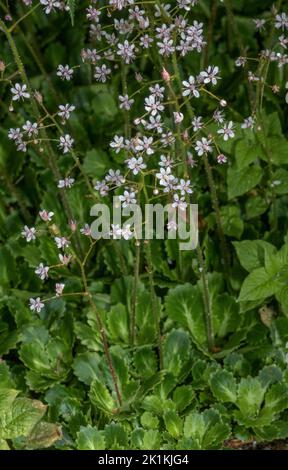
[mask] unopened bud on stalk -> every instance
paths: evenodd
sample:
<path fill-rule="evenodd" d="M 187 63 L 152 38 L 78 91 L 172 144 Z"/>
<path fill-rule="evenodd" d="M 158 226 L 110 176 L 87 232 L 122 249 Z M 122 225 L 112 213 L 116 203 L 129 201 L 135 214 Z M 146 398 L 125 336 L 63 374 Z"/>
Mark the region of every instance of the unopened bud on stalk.
<path fill-rule="evenodd" d="M 142 82 L 143 80 L 143 78 L 141 74 L 137 72 L 135 74 L 135 78 L 137 82 Z"/>
<path fill-rule="evenodd" d="M 153 195 L 157 196 L 159 193 L 159 191 L 156 187 L 153 191 Z"/>
<path fill-rule="evenodd" d="M 226 107 L 227 105 L 227 104 L 226 100 L 222 99 L 220 102 L 221 107 Z"/>
<path fill-rule="evenodd" d="M 8 14 L 5 16 L 5 20 L 8 21 L 12 21 L 13 18 L 12 17 L 10 14 Z"/>
<path fill-rule="evenodd" d="M 4 62 L 1 60 L 0 61 L 0 71 L 1 73 L 5 71 L 6 66 Z"/>
<path fill-rule="evenodd" d="M 189 135 L 187 129 L 185 129 L 182 135 L 184 141 L 187 141 L 185 142 L 189 141 Z"/>
<path fill-rule="evenodd" d="M 70 228 L 72 232 L 75 232 L 77 228 L 77 222 L 73 220 L 70 220 L 69 222 Z"/>
<path fill-rule="evenodd" d="M 39 91 L 35 91 L 34 96 L 36 100 L 39 104 L 42 104 L 43 100 L 43 98 L 40 92 Z"/>
<path fill-rule="evenodd" d="M 162 72 L 162 77 L 165 82 L 170 82 L 171 77 L 170 76 L 169 72 L 163 67 Z"/>

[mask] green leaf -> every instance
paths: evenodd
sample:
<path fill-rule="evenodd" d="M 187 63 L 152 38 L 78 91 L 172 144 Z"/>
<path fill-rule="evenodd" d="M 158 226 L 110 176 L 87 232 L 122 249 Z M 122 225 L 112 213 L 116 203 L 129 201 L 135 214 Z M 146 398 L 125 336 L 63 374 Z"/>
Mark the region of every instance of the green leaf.
<path fill-rule="evenodd" d="M 78 450 L 105 450 L 106 448 L 104 433 L 103 431 L 99 431 L 98 429 L 91 426 L 87 426 L 85 427 L 81 427 L 79 432 L 77 433 L 77 437 L 76 444 Z"/>
<path fill-rule="evenodd" d="M 153 415 L 153 413 L 147 411 L 143 413 L 140 420 L 143 427 L 149 429 L 157 429 L 159 425 L 159 418 L 158 420 L 157 416 Z"/>
<path fill-rule="evenodd" d="M 105 413 L 112 414 L 115 409 L 117 409 L 117 406 L 106 386 L 102 384 L 99 380 L 94 380 L 91 385 L 89 395 L 92 404 L 97 408 L 105 412 Z"/>
<path fill-rule="evenodd" d="M 47 448 L 53 446 L 56 442 L 62 438 L 62 434 L 61 427 L 55 424 L 41 421 L 42 422 L 38 422 L 24 442 L 25 449 L 31 450 Z"/>
<path fill-rule="evenodd" d="M 19 392 L 17 390 L 5 389 L 0 389 L 0 438 L 5 439 L 11 439 L 23 436 L 28 436 L 32 431 L 34 427 L 40 420 L 46 412 L 46 406 L 39 401 L 25 398 L 16 398 Z"/>
<path fill-rule="evenodd" d="M 219 401 L 235 403 L 237 399 L 237 386 L 236 381 L 232 373 L 225 370 L 216 371 L 212 376 L 210 381 L 211 389 L 214 395 Z"/>
<path fill-rule="evenodd" d="M 241 289 L 238 301 L 252 301 L 264 299 L 273 295 L 279 291 L 280 287 L 276 280 L 272 277 L 266 272 L 265 268 L 258 268 L 251 272 L 245 279 Z"/>
<path fill-rule="evenodd" d="M 263 386 L 258 378 L 253 378 L 250 377 L 246 378 L 242 378 L 238 387 L 237 401 L 236 403 L 243 417 L 253 418 L 257 415 L 259 411 L 265 395 L 266 387 Z"/>
<path fill-rule="evenodd" d="M 184 284 L 172 289 L 170 289 L 165 302 L 166 309 L 168 316 L 178 324 L 186 328 L 188 328 L 192 335 L 193 340 L 200 345 L 207 344 L 204 317 L 202 295 L 198 286 L 193 286 L 190 284 Z"/>
<path fill-rule="evenodd" d="M 75 11 L 76 5 L 76 0 L 67 0 L 69 8 L 69 10 L 72 26 L 74 26 Z"/>
<path fill-rule="evenodd" d="M 119 424 L 117 424 L 111 423 L 113 424 L 106 425 L 104 430 L 106 445 L 109 450 L 125 449 L 127 447 L 128 443 L 127 433 L 123 426 Z"/>
<path fill-rule="evenodd" d="M 117 304 L 111 308 L 108 314 L 108 320 L 107 318 L 109 332 L 111 337 L 114 342 L 120 342 L 126 344 L 129 342 L 129 330 L 127 310 L 123 304 Z"/>
<path fill-rule="evenodd" d="M 241 211 L 239 207 L 235 205 L 228 205 L 222 207 L 220 213 L 221 211 L 221 217 L 223 226 L 224 234 L 239 239 L 241 238 L 244 228 L 244 224 L 242 214 L 241 216 Z"/>
<path fill-rule="evenodd" d="M 83 382 L 87 385 L 91 385 L 92 381 L 99 379 L 102 375 L 100 367 L 101 360 L 100 356 L 96 353 L 90 353 L 86 352 L 88 353 L 83 353 L 78 355 L 75 359 L 73 365 L 74 372 L 78 379 Z"/>
<path fill-rule="evenodd" d="M 169 410 L 164 413 L 164 420 L 166 428 L 169 433 L 173 438 L 177 439 L 181 435 L 183 426 L 183 422 L 176 412 L 172 410 Z"/>
<path fill-rule="evenodd" d="M 184 434 L 185 438 L 191 438 L 191 450 L 206 450 L 219 448 L 224 440 L 228 438 L 230 434 L 230 429 L 228 425 L 222 421 L 221 416 L 217 410 L 210 409 L 200 413 L 195 411 L 191 413 L 186 417 L 184 425 Z"/>
<path fill-rule="evenodd" d="M 233 246 L 235 247 L 239 260 L 243 268 L 250 272 L 257 268 L 264 267 L 265 257 L 266 253 L 270 253 L 273 257 L 276 253 L 276 248 L 271 244 L 261 240 L 246 240 L 238 242 L 233 242 Z"/>
<path fill-rule="evenodd" d="M 232 167 L 228 169 L 227 181 L 228 189 L 228 199 L 230 200 L 236 197 L 238 197 L 246 193 L 252 189 L 259 184 L 262 178 L 263 174 L 262 169 L 258 166 L 254 165 L 249 167 L 243 168 L 239 170 Z"/>

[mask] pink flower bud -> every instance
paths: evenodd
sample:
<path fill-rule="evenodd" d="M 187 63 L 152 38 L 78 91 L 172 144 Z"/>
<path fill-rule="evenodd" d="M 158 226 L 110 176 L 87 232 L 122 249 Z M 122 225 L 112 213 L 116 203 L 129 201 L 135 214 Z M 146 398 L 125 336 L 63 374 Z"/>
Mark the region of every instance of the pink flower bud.
<path fill-rule="evenodd" d="M 170 82 L 171 77 L 170 76 L 169 72 L 163 67 L 162 72 L 162 77 L 165 82 Z"/>

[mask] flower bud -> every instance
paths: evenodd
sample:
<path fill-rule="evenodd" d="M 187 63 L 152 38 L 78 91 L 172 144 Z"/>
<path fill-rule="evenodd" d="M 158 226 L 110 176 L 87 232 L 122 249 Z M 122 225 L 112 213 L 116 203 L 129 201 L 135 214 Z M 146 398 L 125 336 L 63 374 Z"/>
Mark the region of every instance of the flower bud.
<path fill-rule="evenodd" d="M 6 67 L 5 63 L 1 60 L 0 61 L 0 73 L 3 73 L 4 72 Z"/>
<path fill-rule="evenodd" d="M 169 72 L 163 67 L 162 71 L 161 75 L 162 73 L 162 77 L 165 82 L 170 82 L 171 77 L 170 76 Z"/>
<path fill-rule="evenodd" d="M 221 107 L 226 107 L 227 105 L 227 104 L 226 100 L 222 99 L 220 102 Z"/>

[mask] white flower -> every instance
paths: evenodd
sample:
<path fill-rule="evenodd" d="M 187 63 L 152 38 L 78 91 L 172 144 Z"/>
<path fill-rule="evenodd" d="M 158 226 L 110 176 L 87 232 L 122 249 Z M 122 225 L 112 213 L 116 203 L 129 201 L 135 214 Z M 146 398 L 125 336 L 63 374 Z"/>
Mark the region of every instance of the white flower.
<path fill-rule="evenodd" d="M 171 182 L 174 180 L 174 176 L 171 173 L 171 168 L 169 167 L 165 168 L 161 167 L 159 173 L 156 173 L 156 178 L 159 179 L 159 184 L 162 186 L 166 186 Z"/>
<path fill-rule="evenodd" d="M 15 87 L 10 88 L 13 95 L 12 100 L 14 101 L 18 101 L 21 99 L 29 99 L 30 97 L 30 93 L 27 92 L 27 88 L 26 84 L 22 85 L 21 86 L 18 82 L 17 84 L 16 82 Z"/>
<path fill-rule="evenodd" d="M 180 179 L 180 183 L 178 184 L 177 189 L 180 190 L 182 196 L 183 195 L 188 194 L 192 194 L 193 192 L 193 191 L 190 186 L 191 183 L 190 180 L 188 180 Z"/>
<path fill-rule="evenodd" d="M 114 225 L 114 224 L 111 225 L 112 231 L 111 229 L 110 235 L 112 235 L 113 239 L 117 239 L 121 238 L 122 233 L 122 229 L 120 228 L 119 224 Z"/>
<path fill-rule="evenodd" d="M 67 177 L 62 180 L 59 180 L 58 183 L 57 187 L 61 189 L 64 188 L 71 188 L 75 181 L 75 179 L 73 178 Z"/>
<path fill-rule="evenodd" d="M 81 234 L 85 235 L 86 236 L 91 236 L 91 229 L 89 225 L 90 224 L 85 224 L 83 228 L 80 229 Z"/>
<path fill-rule="evenodd" d="M 151 95 L 147 98 L 145 98 L 145 110 L 153 116 L 164 110 L 164 106 L 158 101 L 154 95 Z"/>
<path fill-rule="evenodd" d="M 173 160 L 169 157 L 171 156 L 166 157 L 165 155 L 161 155 L 160 158 L 159 166 L 162 167 L 167 168 L 172 166 L 173 164 Z"/>
<path fill-rule="evenodd" d="M 105 177 L 105 179 L 106 181 L 116 185 L 116 186 L 120 186 L 125 183 L 125 179 L 122 174 L 121 176 L 120 170 L 118 170 L 114 171 L 113 169 L 109 169 L 108 173 Z"/>
<path fill-rule="evenodd" d="M 15 128 L 17 129 L 11 128 L 10 127 L 8 134 L 8 138 L 11 140 L 15 141 L 17 143 L 22 141 L 23 135 L 20 128 Z"/>
<path fill-rule="evenodd" d="M 153 139 L 154 138 L 150 137 L 143 136 L 143 139 L 138 139 L 135 148 L 135 150 L 139 152 L 140 151 L 146 151 L 144 152 L 148 155 L 152 155 L 154 152 L 154 151 L 151 147 L 151 146 L 153 143 Z"/>
<path fill-rule="evenodd" d="M 143 164 L 143 158 L 141 157 L 137 158 L 133 157 L 127 160 L 126 161 L 127 165 L 130 170 L 132 170 L 133 174 L 136 175 L 143 170 L 147 168 L 147 166 L 144 162 Z"/>
<path fill-rule="evenodd" d="M 275 22 L 275 26 L 277 29 L 281 29 L 279 28 L 283 29 L 281 30 L 288 29 L 288 18 L 287 14 L 283 12 L 277 15 L 276 16 Z"/>
<path fill-rule="evenodd" d="M 36 228 L 32 227 L 30 228 L 26 225 L 25 225 L 21 234 L 26 240 L 28 242 L 32 241 L 36 239 Z"/>
<path fill-rule="evenodd" d="M 235 136 L 235 134 L 233 130 L 233 122 L 231 121 L 229 121 L 229 123 L 224 125 L 223 128 L 220 129 L 216 132 L 220 135 L 224 135 L 223 136 L 224 141 L 226 141 L 230 138 L 234 138 Z"/>
<path fill-rule="evenodd" d="M 177 221 L 171 220 L 167 223 L 167 230 L 170 231 L 177 231 L 178 226 L 176 222 Z"/>
<path fill-rule="evenodd" d="M 119 98 L 120 106 L 119 105 L 120 109 L 128 110 L 126 111 L 130 110 L 132 105 L 133 105 L 134 101 L 134 99 L 129 99 L 129 96 L 127 95 L 121 96 L 120 94 Z"/>
<path fill-rule="evenodd" d="M 60 139 L 59 148 L 62 149 L 64 154 L 68 153 L 71 149 L 73 145 L 74 141 L 74 139 L 68 134 L 61 136 Z"/>
<path fill-rule="evenodd" d="M 46 14 L 50 14 L 55 8 L 61 8 L 61 3 L 57 0 L 40 0 L 40 4 L 44 6 L 44 10 Z"/>
<path fill-rule="evenodd" d="M 187 96 L 191 96 L 191 93 L 194 97 L 199 98 L 200 96 L 200 94 L 196 87 L 196 80 L 194 76 L 190 76 L 188 80 L 189 81 L 183 81 L 182 83 L 184 87 L 184 89 L 182 93 L 183 97 Z"/>
<path fill-rule="evenodd" d="M 120 195 L 119 198 L 122 203 L 122 207 L 124 208 L 131 204 L 136 204 L 137 202 L 136 198 L 135 197 L 135 192 L 132 191 L 130 192 L 126 190 L 124 191 L 124 195 Z"/>
<path fill-rule="evenodd" d="M 75 106 L 68 104 L 64 105 L 59 105 L 59 111 L 57 114 L 64 120 L 68 120 L 70 117 L 70 113 L 74 111 L 75 110 Z"/>
<path fill-rule="evenodd" d="M 218 80 L 221 78 L 218 76 L 217 75 L 219 71 L 219 68 L 216 66 L 208 66 L 208 68 L 200 73 L 200 76 L 204 83 L 205 84 L 207 84 L 211 82 L 214 85 L 216 85 Z"/>
<path fill-rule="evenodd" d="M 35 309 L 37 313 L 40 313 L 44 307 L 44 303 L 41 302 L 40 297 L 35 298 L 37 299 L 30 298 L 29 300 L 30 304 L 30 310 L 34 311 Z"/>
<path fill-rule="evenodd" d="M 97 81 L 104 83 L 106 82 L 111 72 L 111 68 L 110 70 L 104 63 L 103 65 L 95 67 L 95 72 L 94 77 L 95 77 Z"/>
<path fill-rule="evenodd" d="M 184 117 L 183 113 L 179 112 L 173 112 L 173 114 L 174 120 L 176 124 L 180 124 L 183 121 Z"/>
<path fill-rule="evenodd" d="M 255 122 L 254 118 L 251 116 L 247 117 L 249 118 L 245 118 L 243 124 L 241 126 L 242 129 L 253 129 Z"/>
<path fill-rule="evenodd" d="M 54 214 L 54 212 L 49 212 L 44 209 L 40 211 L 39 210 L 39 215 L 40 217 L 44 222 L 51 221 L 52 218 Z"/>
<path fill-rule="evenodd" d="M 27 133 L 29 137 L 36 136 L 38 135 L 38 124 L 36 123 L 32 123 L 28 120 L 23 126 L 23 130 Z"/>
<path fill-rule="evenodd" d="M 63 283 L 56 283 L 55 288 L 55 292 L 57 297 L 61 296 L 64 288 L 65 286 L 65 284 Z"/>
<path fill-rule="evenodd" d="M 57 76 L 59 76 L 62 80 L 66 80 L 69 81 L 72 79 L 74 70 L 68 66 L 70 65 L 66 65 L 64 66 L 60 64 L 57 69 Z"/>
<path fill-rule="evenodd" d="M 118 153 L 125 147 L 124 140 L 124 139 L 121 135 L 120 137 L 116 135 L 115 134 L 114 139 L 111 143 L 110 141 L 110 146 L 114 149 L 116 153 Z"/>
<path fill-rule="evenodd" d="M 122 237 L 126 240 L 128 240 L 133 237 L 133 233 L 130 228 L 132 226 L 129 224 L 127 224 L 123 227 L 122 232 Z"/>
<path fill-rule="evenodd" d="M 40 263 L 38 267 L 35 269 L 35 273 L 39 276 L 41 280 L 44 280 L 48 278 L 48 274 L 49 268 L 48 266 L 44 266 L 43 263 Z"/>
<path fill-rule="evenodd" d="M 69 240 L 68 240 L 64 237 L 54 237 L 55 242 L 58 249 L 64 249 L 64 248 L 69 246 L 70 244 Z"/>
<path fill-rule="evenodd" d="M 179 208 L 179 210 L 183 211 L 187 208 L 187 204 L 184 197 L 179 198 L 178 194 L 174 194 L 173 198 L 174 202 L 172 203 L 172 207 L 175 208 Z"/>
<path fill-rule="evenodd" d="M 212 145 L 212 143 L 210 139 L 208 140 L 207 138 L 203 138 L 200 140 L 196 141 L 196 143 L 195 150 L 198 155 L 198 156 L 202 156 L 205 153 L 211 153 L 212 151 L 211 143 Z"/>
<path fill-rule="evenodd" d="M 196 132 L 202 128 L 204 124 L 203 125 L 202 118 L 201 116 L 198 117 L 194 117 L 192 121 L 193 131 Z"/>

